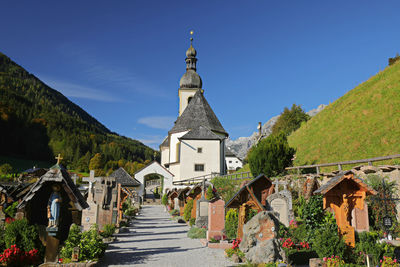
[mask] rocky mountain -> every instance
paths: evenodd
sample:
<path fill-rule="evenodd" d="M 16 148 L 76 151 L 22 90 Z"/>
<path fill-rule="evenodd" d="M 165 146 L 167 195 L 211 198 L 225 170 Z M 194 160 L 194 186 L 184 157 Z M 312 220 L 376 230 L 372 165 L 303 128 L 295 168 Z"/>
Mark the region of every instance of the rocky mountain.
<path fill-rule="evenodd" d="M 258 132 L 254 132 L 251 136 L 247 137 L 240 137 L 236 140 L 226 139 L 226 146 L 240 158 L 243 159 L 246 157 L 247 153 L 251 147 L 255 144 L 258 138 L 259 134 Z M 275 124 L 278 119 L 280 115 L 277 115 L 268 120 L 262 127 L 262 133 L 263 139 L 271 134 L 273 125 Z M 312 118 L 314 116 L 324 109 L 327 105 L 322 104 L 318 106 L 318 107 L 307 112 Z"/>

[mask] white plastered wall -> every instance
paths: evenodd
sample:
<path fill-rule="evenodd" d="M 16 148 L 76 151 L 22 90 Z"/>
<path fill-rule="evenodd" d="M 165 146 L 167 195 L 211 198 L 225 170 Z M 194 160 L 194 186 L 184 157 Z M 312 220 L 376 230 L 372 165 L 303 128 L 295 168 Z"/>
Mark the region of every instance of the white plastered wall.
<path fill-rule="evenodd" d="M 173 163 L 176 162 L 177 156 L 177 152 L 179 153 L 179 151 L 177 151 L 177 142 L 178 143 L 180 142 L 178 138 L 182 137 L 182 136 L 188 132 L 189 131 L 185 131 L 183 132 L 182 132 L 171 134 L 170 139 L 169 159 L 169 163 Z M 172 172 L 171 169 L 170 167 L 170 171 Z M 173 174 L 175 175 L 174 171 Z"/>
<path fill-rule="evenodd" d="M 196 92 L 199 89 L 180 89 L 178 95 L 179 93 L 179 117 L 183 112 L 184 110 L 187 106 L 188 105 L 188 101 L 189 97 L 193 97 Z"/>
<path fill-rule="evenodd" d="M 220 140 L 182 140 L 181 145 L 181 150 L 180 175 L 174 177 L 174 181 L 179 179 L 180 180 L 208 174 L 215 172 L 220 173 Z M 204 164 L 204 171 L 195 171 L 194 166 L 197 164 Z M 202 153 L 198 153 L 197 149 L 200 147 L 202 148 Z"/>

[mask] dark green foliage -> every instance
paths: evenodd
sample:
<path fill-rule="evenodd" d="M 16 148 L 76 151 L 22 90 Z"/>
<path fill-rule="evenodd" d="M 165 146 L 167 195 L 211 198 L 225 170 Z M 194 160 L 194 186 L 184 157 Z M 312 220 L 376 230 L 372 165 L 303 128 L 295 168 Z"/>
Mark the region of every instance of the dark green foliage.
<path fill-rule="evenodd" d="M 114 224 L 106 224 L 105 226 L 104 224 L 103 231 L 100 233 L 102 237 L 107 238 L 111 237 L 115 233 L 116 227 Z"/>
<path fill-rule="evenodd" d="M 248 159 L 251 171 L 254 177 L 255 177 L 262 173 L 269 177 L 278 175 L 284 173 L 286 167 L 291 165 L 293 156 L 295 152 L 294 148 L 289 147 L 286 135 L 282 133 L 276 135 L 271 135 L 266 138 L 262 140 L 255 146 L 251 149 L 248 155 Z"/>
<path fill-rule="evenodd" d="M 296 105 L 297 104 L 293 104 L 291 109 L 289 110 L 286 106 L 280 116 L 272 128 L 272 134 L 274 135 L 278 134 L 282 132 L 286 135 L 288 136 L 289 135 L 300 127 L 302 123 L 308 121 L 311 117 L 303 111 L 301 107 Z"/>
<path fill-rule="evenodd" d="M 318 254 L 319 258 L 328 257 L 332 255 L 338 256 L 343 259 L 346 253 L 347 247 L 343 239 L 339 237 L 337 226 L 336 224 L 327 224 L 322 227 L 316 230 L 314 236 L 312 247 Z"/>
<path fill-rule="evenodd" d="M 162 197 L 161 201 L 162 205 L 166 206 L 168 203 L 168 199 L 167 194 L 164 194 Z"/>
<path fill-rule="evenodd" d="M 247 214 L 246 221 L 247 222 L 251 220 L 256 214 L 257 216 L 258 211 L 254 209 L 250 209 Z"/>
<path fill-rule="evenodd" d="M 17 207 L 19 203 L 20 202 L 16 201 L 11 204 L 13 205 L 8 206 L 4 211 L 4 213 L 8 216 L 12 218 L 14 218 L 17 211 Z"/>
<path fill-rule="evenodd" d="M 186 205 L 184 209 L 184 215 L 183 217 L 186 222 L 188 222 L 191 218 L 191 214 L 193 206 L 193 202 L 194 203 L 193 199 L 189 199 L 191 200 L 188 200 Z M 178 214 L 179 216 L 179 212 L 178 210 Z"/>
<path fill-rule="evenodd" d="M 311 197 L 302 210 L 302 216 L 301 218 L 306 225 L 309 230 L 316 229 L 322 226 L 324 222 L 325 212 L 323 209 L 323 199 L 322 195 L 315 195 Z"/>
<path fill-rule="evenodd" d="M 78 106 L 57 91 L 49 87 L 9 59 L 4 54 L 0 53 L 0 140 L 1 154 L 5 156 L 20 156 L 29 159 L 41 160 L 54 162 L 54 155 L 62 152 L 63 164 L 69 168 L 87 172 L 90 158 L 97 153 L 101 153 L 105 163 L 111 160 L 125 159 L 129 161 L 140 161 L 151 160 L 154 154 L 153 150 L 139 142 L 116 134 L 112 132 Z"/>
<path fill-rule="evenodd" d="M 226 215 L 225 222 L 225 232 L 228 239 L 233 239 L 237 237 L 238 219 L 238 211 L 235 209 L 229 209 Z"/>
<path fill-rule="evenodd" d="M 375 266 L 379 265 L 379 260 L 383 258 L 383 256 L 394 257 L 394 251 L 395 247 L 389 244 L 385 243 L 381 244 L 376 242 L 380 239 L 378 232 L 363 232 L 356 235 L 356 240 L 355 255 L 359 255 L 361 251 L 362 256 L 359 260 L 359 263 L 362 263 L 366 265 L 365 261 L 364 263 L 365 253 L 371 256 L 372 265 Z"/>
<path fill-rule="evenodd" d="M 211 181 L 219 196 L 220 197 L 226 202 L 227 202 L 231 199 L 238 189 L 238 183 L 239 183 L 243 182 L 239 180 L 232 180 L 220 177 L 216 177 L 211 180 Z"/>
<path fill-rule="evenodd" d="M 1 165 L 0 166 L 0 175 L 4 175 L 11 174 L 12 172 L 12 166 L 10 164 L 6 163 Z"/>
<path fill-rule="evenodd" d="M 28 224 L 28 222 L 25 218 L 21 220 L 16 220 L 10 223 L 6 224 L 5 229 L 4 236 L 4 240 L 6 248 L 10 248 L 14 244 L 19 248 L 25 251 L 29 251 L 33 249 L 37 249 L 41 252 L 42 247 L 38 234 L 36 227 Z"/>
<path fill-rule="evenodd" d="M 207 230 L 208 229 L 204 228 L 191 227 L 187 234 L 188 237 L 192 239 L 202 239 L 206 238 L 206 234 Z"/>
<path fill-rule="evenodd" d="M 293 266 L 303 265 L 308 266 L 309 262 L 309 259 L 314 258 L 318 258 L 318 254 L 315 251 L 303 249 L 299 250 L 295 249 L 292 249 L 288 251 L 288 255 L 289 261 L 292 265 Z"/>
<path fill-rule="evenodd" d="M 208 186 L 206 193 L 206 199 L 210 201 L 211 200 L 215 197 L 214 190 L 213 192 L 213 188 L 212 186 Z"/>
<path fill-rule="evenodd" d="M 396 218 L 396 205 L 395 201 L 389 200 L 383 201 L 384 198 L 388 199 L 392 198 L 396 191 L 397 185 L 395 181 L 389 181 L 386 177 L 386 179 L 378 175 L 372 174 L 367 176 L 366 183 L 379 193 L 375 196 L 370 196 L 367 198 L 369 210 L 370 220 L 371 227 L 376 230 L 381 230 L 385 231 L 387 230 L 383 224 L 383 218 L 387 215 L 392 218 L 393 226 L 390 230 L 396 229 L 399 225 Z M 385 179 L 385 189 L 384 189 L 382 181 Z"/>
<path fill-rule="evenodd" d="M 0 254 L 6 249 L 5 242 L 4 233 L 4 229 L 2 225 L 0 225 Z"/>
<path fill-rule="evenodd" d="M 102 241 L 102 239 L 97 230 L 97 225 L 93 225 L 90 230 L 82 233 L 81 234 L 79 226 L 73 224 L 70 229 L 68 237 L 60 253 L 61 257 L 69 259 L 71 258 L 74 247 L 80 247 L 79 260 L 81 261 L 88 260 L 92 260 L 100 258 L 104 253 L 106 246 Z"/>
<path fill-rule="evenodd" d="M 189 222 L 189 225 L 192 226 L 195 224 L 196 218 L 191 218 Z"/>

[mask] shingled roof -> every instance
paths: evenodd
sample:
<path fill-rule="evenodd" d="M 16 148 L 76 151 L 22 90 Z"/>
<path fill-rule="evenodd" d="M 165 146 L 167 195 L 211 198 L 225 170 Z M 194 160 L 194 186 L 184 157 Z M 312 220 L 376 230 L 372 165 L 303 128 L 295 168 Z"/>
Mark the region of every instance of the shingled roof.
<path fill-rule="evenodd" d="M 22 201 L 18 204 L 17 208 L 24 208 L 29 201 L 31 201 L 36 194 L 42 187 L 45 183 L 50 182 L 61 182 L 63 188 L 66 192 L 71 201 L 79 211 L 88 207 L 87 203 L 80 192 L 75 185 L 72 180 L 66 169 L 60 164 L 56 164 L 48 171 L 42 176 L 39 179 L 33 186 L 31 186 L 29 191 L 24 197 Z"/>
<path fill-rule="evenodd" d="M 116 183 L 118 183 L 122 185 L 123 186 L 139 186 L 141 183 L 136 179 L 129 175 L 124 168 L 121 167 L 115 171 L 111 174 L 108 176 L 113 177 L 117 178 L 116 179 Z"/>
<path fill-rule="evenodd" d="M 209 129 L 203 126 L 197 126 L 181 137 L 178 139 L 183 140 L 222 140 L 225 138 L 223 137 L 218 135 L 213 132 Z"/>
<path fill-rule="evenodd" d="M 183 112 L 178 118 L 175 123 L 174 127 L 169 131 L 169 134 L 190 130 L 202 126 L 207 128 L 212 131 L 218 132 L 223 134 L 228 135 L 228 134 L 222 126 L 218 119 L 205 98 L 200 88 L 195 94 L 190 102 Z"/>
<path fill-rule="evenodd" d="M 169 147 L 169 137 L 167 136 L 163 141 L 160 146 L 161 147 Z"/>
<path fill-rule="evenodd" d="M 349 178 L 352 173 L 351 179 L 355 182 L 361 187 L 365 188 L 368 194 L 373 194 L 373 195 L 377 194 L 377 192 L 363 181 L 361 178 L 357 177 L 356 176 L 354 172 L 350 170 L 350 171 L 341 172 L 336 176 L 332 178 L 325 184 L 315 191 L 314 190 L 314 194 L 325 194 L 332 189 L 342 181 L 347 178 Z"/>

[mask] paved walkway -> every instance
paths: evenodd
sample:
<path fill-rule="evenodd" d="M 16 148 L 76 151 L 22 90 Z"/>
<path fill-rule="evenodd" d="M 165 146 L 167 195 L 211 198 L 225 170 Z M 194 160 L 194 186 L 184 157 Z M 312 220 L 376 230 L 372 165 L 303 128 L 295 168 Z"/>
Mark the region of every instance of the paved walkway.
<path fill-rule="evenodd" d="M 117 234 L 118 240 L 110 244 L 99 266 L 136 266 L 181 267 L 229 266 L 233 266 L 233 263 L 225 258 L 222 249 L 212 249 L 202 246 L 199 240 L 187 238 L 187 232 L 190 228 L 185 224 L 180 224 L 170 219 L 170 215 L 164 211 L 163 206 L 143 206 L 141 213 L 129 228 L 130 232 L 123 234 Z"/>

